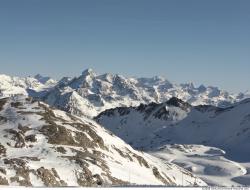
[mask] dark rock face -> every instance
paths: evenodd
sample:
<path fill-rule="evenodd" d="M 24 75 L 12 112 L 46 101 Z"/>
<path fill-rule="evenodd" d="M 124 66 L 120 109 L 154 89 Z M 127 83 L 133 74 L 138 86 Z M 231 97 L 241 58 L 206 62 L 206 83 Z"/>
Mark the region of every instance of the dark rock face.
<path fill-rule="evenodd" d="M 15 158 L 11 159 L 4 159 L 4 163 L 9 166 L 15 168 L 16 172 L 15 176 L 10 178 L 11 183 L 12 182 L 16 182 L 20 184 L 22 186 L 27 186 L 25 187 L 32 186 L 32 185 L 30 181 L 30 177 L 29 175 L 30 173 L 34 173 L 35 175 L 35 171 L 34 170 L 30 170 L 27 166 L 27 162 L 26 162 L 23 160 L 18 158 Z"/>
<path fill-rule="evenodd" d="M 0 112 L 3 108 L 3 107 L 6 103 L 8 99 L 7 98 L 4 98 L 0 99 Z"/>
<path fill-rule="evenodd" d="M 53 167 L 52 170 L 44 169 L 46 168 L 42 167 L 38 169 L 37 170 L 37 174 L 41 179 L 47 187 L 54 187 L 67 186 L 67 184 L 62 180 L 60 180 L 60 178 L 57 173 L 55 169 Z"/>
<path fill-rule="evenodd" d="M 166 180 L 159 172 L 157 168 L 153 168 L 153 173 L 156 177 L 157 178 L 163 182 L 166 183 L 173 184 L 171 185 L 175 184 L 169 179 Z"/>
<path fill-rule="evenodd" d="M 9 185 L 8 181 L 5 177 L 1 177 L 0 175 L 0 185 L 4 185 L 5 186 Z"/>
<path fill-rule="evenodd" d="M 107 110 L 101 113 L 101 114 L 94 118 L 94 120 L 98 120 L 98 118 L 99 118 L 103 115 L 105 115 L 111 117 L 116 115 L 114 114 L 117 114 L 121 116 L 128 115 L 133 108 L 134 110 L 134 107 L 117 107 L 119 108 L 109 109 Z"/>
<path fill-rule="evenodd" d="M 168 120 L 169 118 L 169 112 L 170 111 L 166 110 L 166 106 L 178 107 L 179 108 L 187 112 L 188 111 L 193 107 L 189 104 L 177 98 L 173 97 L 166 102 L 164 103 L 157 103 L 153 102 L 149 104 L 141 104 L 137 107 L 119 107 L 112 109 L 105 110 L 105 111 L 101 113 L 96 117 L 93 119 L 97 121 L 97 122 L 104 116 L 113 117 L 117 115 L 118 116 L 122 116 L 129 115 L 133 110 L 142 113 L 144 116 L 144 120 L 145 120 L 151 116 L 155 117 L 156 118 L 164 120 Z"/>
<path fill-rule="evenodd" d="M 166 104 L 170 106 L 178 107 L 182 109 L 187 111 L 189 107 L 190 108 L 192 107 L 189 103 L 182 101 L 182 100 L 175 97 L 173 97 L 167 101 Z"/>
<path fill-rule="evenodd" d="M 209 105 L 198 105 L 200 106 L 196 106 L 195 109 L 197 109 L 199 111 L 205 113 L 203 112 L 216 111 L 218 108 L 217 107 Z"/>
<path fill-rule="evenodd" d="M 11 105 L 13 107 L 18 108 L 22 106 L 22 103 L 20 102 L 12 102 Z"/>
<path fill-rule="evenodd" d="M 25 141 L 33 142 L 37 142 L 36 135 L 29 135 L 25 137 Z"/>
<path fill-rule="evenodd" d="M 5 155 L 6 153 L 6 148 L 2 145 L 0 143 L 0 155 Z"/>
<path fill-rule="evenodd" d="M 6 129 L 5 131 L 14 137 L 11 138 L 15 141 L 15 143 L 14 147 L 17 148 L 23 148 L 25 145 L 25 137 L 22 131 L 17 131 L 13 129 Z"/>

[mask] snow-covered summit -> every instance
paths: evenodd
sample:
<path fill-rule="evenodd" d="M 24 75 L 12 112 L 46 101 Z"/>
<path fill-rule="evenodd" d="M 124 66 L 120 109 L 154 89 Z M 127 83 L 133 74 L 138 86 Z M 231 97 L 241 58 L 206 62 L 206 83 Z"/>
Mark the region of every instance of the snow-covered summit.
<path fill-rule="evenodd" d="M 89 68 L 87 69 L 82 72 L 82 76 L 88 76 L 89 75 L 96 76 L 96 74 L 93 69 Z"/>
<path fill-rule="evenodd" d="M 14 77 L 2 74 L 0 76 L 0 97 L 8 97 L 18 95 L 24 95 L 28 96 L 28 90 L 33 90 L 37 92 L 45 90 L 50 88 L 56 84 L 56 81 L 51 79 L 49 79 L 45 82 L 44 80 L 44 83 L 39 80 L 39 76 L 37 74 L 37 78 L 29 77 Z"/>
<path fill-rule="evenodd" d="M 39 74 L 35 75 L 34 78 L 38 80 L 38 82 L 42 83 L 42 84 L 50 86 L 57 83 L 58 82 L 50 77 L 44 76 L 43 76 Z"/>

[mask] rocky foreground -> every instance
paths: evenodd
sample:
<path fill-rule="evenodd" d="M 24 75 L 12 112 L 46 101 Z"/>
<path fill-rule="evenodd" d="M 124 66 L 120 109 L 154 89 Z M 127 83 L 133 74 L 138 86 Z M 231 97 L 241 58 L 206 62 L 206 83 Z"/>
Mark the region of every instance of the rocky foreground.
<path fill-rule="evenodd" d="M 0 185 L 9 186 L 29 186 L 42 187 L 46 186 L 50 187 L 69 186 L 109 186 L 116 185 L 120 186 L 125 185 L 155 185 L 178 186 L 192 186 L 197 185 L 202 186 L 207 185 L 203 181 L 196 177 L 191 173 L 174 164 L 163 162 L 156 158 L 145 153 L 136 151 L 120 139 L 93 121 L 85 118 L 80 118 L 52 108 L 42 102 L 34 101 L 30 98 L 5 98 L 0 100 Z"/>

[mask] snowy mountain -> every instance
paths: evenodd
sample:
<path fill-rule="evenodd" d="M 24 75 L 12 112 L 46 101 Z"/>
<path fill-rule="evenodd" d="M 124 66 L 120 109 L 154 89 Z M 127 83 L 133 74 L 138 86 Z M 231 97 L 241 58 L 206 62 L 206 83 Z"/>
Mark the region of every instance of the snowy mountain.
<path fill-rule="evenodd" d="M 35 101 L 30 98 L 18 97 L 0 99 L 0 185 L 21 186 L 50 186 L 88 186 L 133 185 L 137 184 L 144 185 L 164 185 L 171 186 L 182 185 L 187 186 L 202 185 L 206 185 L 203 181 L 196 177 L 191 173 L 174 164 L 167 162 L 163 162 L 157 158 L 135 150 L 123 141 L 93 121 L 86 118 L 73 116 L 65 112 L 50 108 L 47 104 Z"/>
<path fill-rule="evenodd" d="M 172 98 L 168 101 L 160 104 L 155 103 L 147 104 L 142 104 L 137 107 L 123 107 L 107 110 L 95 118 L 99 123 L 127 142 L 133 147 L 140 150 L 149 151 L 151 154 L 169 162 L 172 162 L 193 172 L 210 185 L 225 186 L 236 186 L 249 185 L 250 177 L 250 119 L 250 99 L 246 99 L 227 108 L 220 108 L 213 106 L 193 106 L 177 98 Z"/>
<path fill-rule="evenodd" d="M 106 74 L 98 75 L 91 69 L 88 69 L 83 72 L 81 76 L 72 79 L 68 78 L 64 78 L 59 82 L 57 86 L 48 92 L 46 96 L 42 98 L 45 102 L 51 105 L 80 116 L 83 115 L 90 117 L 96 116 L 103 111 L 107 109 L 126 106 L 126 107 L 133 106 L 137 106 L 141 103 L 147 104 L 151 102 L 161 103 L 172 97 L 177 97 L 194 105 L 199 105 L 203 104 L 214 105 L 224 107 L 241 100 L 247 97 L 243 93 L 237 94 L 231 94 L 227 92 L 211 86 L 206 87 L 202 85 L 197 88 L 191 83 L 178 85 L 170 83 L 169 81 L 161 77 L 145 78 L 129 78 L 119 75 Z"/>
<path fill-rule="evenodd" d="M 220 108 L 212 106 L 193 106 L 177 98 L 173 98 L 162 104 L 153 103 L 146 105 L 142 104 L 137 107 L 124 107 L 107 110 L 100 114 L 96 119 L 101 124 L 132 145 L 137 148 L 149 149 L 161 147 L 166 144 L 202 144 L 221 148 L 234 157 L 238 159 L 250 159 L 250 148 L 249 150 L 250 142 L 250 99 L 246 99 L 227 108 Z"/>
<path fill-rule="evenodd" d="M 33 91 L 38 93 L 42 91 L 46 90 L 54 86 L 54 85 L 58 82 L 48 77 L 46 77 L 46 80 L 42 79 L 43 77 L 40 75 L 36 75 L 36 77 L 35 78 L 31 77 L 13 77 L 6 75 L 2 74 L 1 76 L 0 74 L 0 97 L 8 97 L 18 95 L 24 95 L 28 96 L 30 91 L 31 92 Z"/>
<path fill-rule="evenodd" d="M 167 145 L 157 150 L 151 152 L 149 153 L 159 158 L 163 161 L 174 163 L 194 173 L 206 182 L 209 186 L 230 187 L 234 186 L 235 187 L 250 186 L 250 172 L 249 174 L 250 166 L 250 162 L 244 163 L 238 163 L 227 158 L 226 157 L 226 152 L 218 148 L 201 145 L 193 145 L 191 144 L 187 145 L 174 144 L 170 145 Z"/>
<path fill-rule="evenodd" d="M 147 104 L 153 102 L 160 103 L 166 101 L 172 97 L 177 97 L 193 105 L 213 105 L 222 107 L 226 107 L 234 103 L 250 97 L 249 92 L 235 94 L 231 94 L 216 87 L 200 85 L 199 87 L 195 87 L 192 83 L 182 84 L 174 84 L 170 82 L 162 77 L 142 78 L 130 78 L 120 75 L 106 74 L 98 75 L 91 69 L 87 69 L 78 77 L 73 78 L 65 77 L 58 82 L 48 77 L 44 77 L 38 74 L 34 77 L 12 77 L 5 75 L 0 75 L 0 97 L 7 97 L 20 94 L 38 98 L 53 106 L 79 116 L 86 116 L 91 118 L 96 116 L 100 113 L 107 109 L 126 106 L 137 106 L 142 103 Z"/>
<path fill-rule="evenodd" d="M 47 86 L 51 86 L 56 85 L 54 84 L 58 82 L 56 81 L 55 80 L 51 78 L 46 76 L 46 77 L 43 76 L 39 74 L 38 74 L 33 77 L 36 79 L 41 83 Z"/>

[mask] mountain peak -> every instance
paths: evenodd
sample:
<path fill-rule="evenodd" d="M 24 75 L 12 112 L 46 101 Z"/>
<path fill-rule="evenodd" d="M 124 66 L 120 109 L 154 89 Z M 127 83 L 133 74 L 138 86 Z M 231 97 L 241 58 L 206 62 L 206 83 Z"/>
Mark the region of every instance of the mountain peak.
<path fill-rule="evenodd" d="M 194 89 L 195 87 L 193 82 L 189 82 L 187 83 L 181 84 L 182 87 L 190 89 Z"/>
<path fill-rule="evenodd" d="M 45 77 L 40 74 L 38 74 L 33 77 L 38 80 L 40 83 L 44 84 L 52 78 L 45 76 L 47 77 Z"/>
<path fill-rule="evenodd" d="M 186 109 L 192 106 L 188 103 L 186 102 L 185 102 L 182 100 L 176 97 L 174 97 L 170 98 L 167 102 L 166 101 L 167 105 L 169 105 L 182 108 L 182 109 Z"/>
<path fill-rule="evenodd" d="M 82 72 L 82 76 L 88 76 L 89 75 L 96 76 L 96 73 L 92 70 L 94 69 L 89 68 L 87 69 Z"/>
<path fill-rule="evenodd" d="M 164 81 L 166 79 L 162 76 L 154 76 L 151 78 L 155 81 Z"/>
<path fill-rule="evenodd" d="M 176 97 L 171 97 L 167 102 L 167 103 L 172 104 L 180 103 L 184 103 L 184 101 Z"/>
<path fill-rule="evenodd" d="M 207 88 L 203 85 L 203 84 L 199 86 L 198 89 L 200 92 L 205 92 Z"/>

